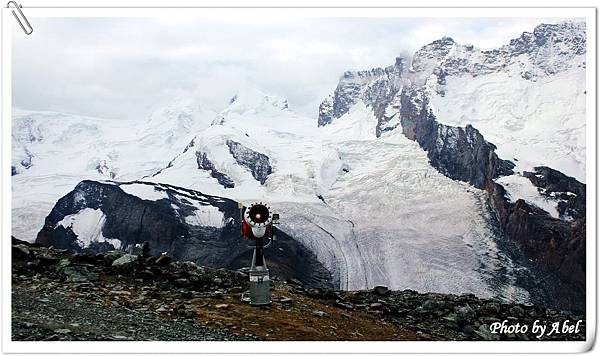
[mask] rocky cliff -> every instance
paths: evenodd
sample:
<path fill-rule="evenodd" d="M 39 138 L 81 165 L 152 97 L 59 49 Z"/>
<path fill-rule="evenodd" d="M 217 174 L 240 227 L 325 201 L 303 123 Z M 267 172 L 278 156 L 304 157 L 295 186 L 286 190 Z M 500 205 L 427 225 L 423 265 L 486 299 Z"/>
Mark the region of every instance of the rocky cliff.
<path fill-rule="evenodd" d="M 504 188 L 494 180 L 499 177 L 513 174 L 514 162 L 500 159 L 495 152 L 495 146 L 485 140 L 483 136 L 472 126 L 454 127 L 438 123 L 428 105 L 427 93 L 423 90 L 405 88 L 402 93 L 402 109 L 400 113 L 403 132 L 409 138 L 418 142 L 427 153 L 432 166 L 448 177 L 467 182 L 478 188 L 487 190 L 490 200 L 490 204 L 504 232 L 523 249 L 526 256 L 542 274 L 549 274 L 544 284 L 555 307 L 581 310 L 585 310 L 585 185 L 576 180 L 548 167 L 537 167 L 535 171 L 522 173 L 544 194 L 553 199 L 559 199 L 558 206 L 564 219 L 554 218 L 545 211 L 521 199 L 511 203 Z"/>
<path fill-rule="evenodd" d="M 269 157 L 264 154 L 255 151 L 238 142 L 231 140 L 226 140 L 226 144 L 228 147 L 231 154 L 238 164 L 249 170 L 254 178 L 262 184 L 266 182 L 268 175 L 272 173 L 272 168 L 270 162 Z"/>
<path fill-rule="evenodd" d="M 224 198 L 203 194 L 199 192 L 168 185 L 143 182 L 118 183 L 108 182 L 82 181 L 68 194 L 59 200 L 46 219 L 44 226 L 38 235 L 36 242 L 46 246 L 52 246 L 79 252 L 86 251 L 100 252 L 115 249 L 130 251 L 138 251 L 143 243 L 148 242 L 152 254 L 156 255 L 165 252 L 177 260 L 193 261 L 211 267 L 239 268 L 250 265 L 253 251 L 246 246 L 246 241 L 240 236 L 241 220 L 237 202 Z M 275 273 L 288 278 L 296 278 L 310 284 L 323 287 L 332 285 L 331 276 L 316 259 L 314 254 L 285 233 L 278 231 L 275 246 L 266 251 L 267 261 Z"/>
<path fill-rule="evenodd" d="M 319 111 L 318 126 L 324 126 L 347 113 L 351 107 L 361 100 L 368 106 L 372 108 L 378 121 L 377 130 L 378 135 L 382 132 L 392 128 L 385 124 L 391 119 L 386 116 L 386 108 L 391 104 L 399 90 L 402 88 L 402 76 L 405 69 L 405 58 L 398 57 L 394 65 L 383 68 L 376 68 L 365 71 L 348 71 L 344 73 L 337 86 L 333 94 L 324 100 L 319 107 Z"/>
<path fill-rule="evenodd" d="M 534 82 L 576 68 L 585 69 L 586 29 L 585 23 L 568 21 L 557 24 L 543 24 L 536 27 L 532 33 L 526 32 L 506 45 L 492 50 L 483 50 L 457 43 L 451 37 L 444 37 L 420 48 L 414 55 L 409 65 L 405 65 L 406 60 L 396 59 L 395 65 L 382 69 L 344 73 L 334 93 L 323 101 L 318 123 L 322 127 L 341 117 L 357 102 L 361 101 L 371 108 L 377 120 L 377 136 L 394 129 L 401 130 L 406 137 L 417 142 L 426 151 L 431 165 L 449 178 L 466 182 L 487 192 L 489 203 L 497 221 L 490 222 L 499 225 L 504 236 L 517 244 L 525 255 L 524 265 L 536 271 L 552 305 L 559 308 L 585 310 L 585 184 L 550 167 L 540 166 L 531 171 L 516 172 L 513 157 L 499 157 L 494 146 L 474 125 L 453 126 L 442 123 L 434 113 L 430 99 L 435 95 L 445 97 L 447 80 L 451 77 L 472 78 L 501 73 L 510 78 L 516 74 L 526 82 Z M 527 178 L 537 191 L 536 195 L 556 204 L 557 217 L 523 199 L 513 199 L 497 179 L 513 175 Z M 467 109 L 477 103 L 461 103 Z"/>

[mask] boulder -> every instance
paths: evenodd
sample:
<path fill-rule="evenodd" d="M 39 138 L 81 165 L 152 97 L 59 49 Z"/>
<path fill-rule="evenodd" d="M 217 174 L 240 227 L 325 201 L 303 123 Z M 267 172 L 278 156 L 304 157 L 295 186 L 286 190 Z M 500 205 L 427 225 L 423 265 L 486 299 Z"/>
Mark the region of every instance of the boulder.
<path fill-rule="evenodd" d="M 88 266 L 76 265 L 70 265 L 62 268 L 62 273 L 66 276 L 68 281 L 73 282 L 86 282 L 98 280 L 99 277 L 97 273 L 90 271 Z"/>
<path fill-rule="evenodd" d="M 113 261 L 112 266 L 116 268 L 127 269 L 131 269 L 137 264 L 138 256 L 134 255 L 126 254 L 122 256 Z"/>
<path fill-rule="evenodd" d="M 385 295 L 390 293 L 390 291 L 388 287 L 386 286 L 380 285 L 373 287 L 373 293 L 380 295 Z"/>

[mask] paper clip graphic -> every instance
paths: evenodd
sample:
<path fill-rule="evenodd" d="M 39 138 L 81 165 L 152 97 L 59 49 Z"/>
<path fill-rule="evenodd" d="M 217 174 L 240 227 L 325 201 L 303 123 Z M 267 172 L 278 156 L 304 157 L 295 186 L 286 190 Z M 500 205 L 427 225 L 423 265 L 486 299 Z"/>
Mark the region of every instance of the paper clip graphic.
<path fill-rule="evenodd" d="M 21 9 L 23 7 L 14 1 L 9 1 L 7 4 L 7 8 L 11 8 L 11 3 L 17 11 L 13 10 L 11 10 L 12 13 L 15 18 L 25 33 L 26 35 L 30 35 L 33 31 L 33 29 L 29 22 L 25 16 Z"/>

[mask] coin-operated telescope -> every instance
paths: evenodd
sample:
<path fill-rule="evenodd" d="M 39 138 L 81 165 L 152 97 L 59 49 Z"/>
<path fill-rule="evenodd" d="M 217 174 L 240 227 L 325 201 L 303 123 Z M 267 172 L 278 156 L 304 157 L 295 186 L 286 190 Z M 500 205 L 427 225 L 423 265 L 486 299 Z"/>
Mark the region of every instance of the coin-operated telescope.
<path fill-rule="evenodd" d="M 271 303 L 270 283 L 269 272 L 264 257 L 263 249 L 271 245 L 275 235 L 275 226 L 278 222 L 279 218 L 279 214 L 274 214 L 265 203 L 260 202 L 251 204 L 250 207 L 246 207 L 240 206 L 242 217 L 242 236 L 252 243 L 250 245 L 254 250 L 252 262 L 249 274 L 250 282 L 250 305 L 267 305 Z"/>

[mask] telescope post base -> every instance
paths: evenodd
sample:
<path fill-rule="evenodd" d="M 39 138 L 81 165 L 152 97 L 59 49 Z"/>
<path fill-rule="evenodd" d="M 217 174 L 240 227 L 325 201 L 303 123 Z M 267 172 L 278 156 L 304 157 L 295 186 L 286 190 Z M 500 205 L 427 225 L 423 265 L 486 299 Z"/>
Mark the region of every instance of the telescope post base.
<path fill-rule="evenodd" d="M 263 258 L 261 255 L 262 261 L 261 265 L 256 265 L 256 250 L 249 273 L 250 285 L 250 305 L 255 306 L 271 305 L 271 297 L 270 284 L 269 271 Z"/>

